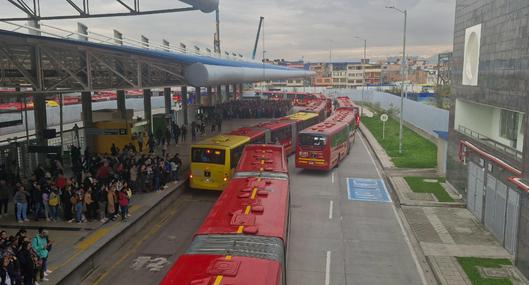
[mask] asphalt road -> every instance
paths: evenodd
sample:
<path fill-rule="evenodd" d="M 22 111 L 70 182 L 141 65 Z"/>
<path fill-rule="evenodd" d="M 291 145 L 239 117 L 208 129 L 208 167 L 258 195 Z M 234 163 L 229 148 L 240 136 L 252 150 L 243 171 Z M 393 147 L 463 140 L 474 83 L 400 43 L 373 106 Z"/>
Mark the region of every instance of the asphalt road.
<path fill-rule="evenodd" d="M 383 187 L 370 187 L 381 178 L 376 165 L 363 141 L 358 137 L 348 156 L 341 163 L 338 168 L 326 173 L 295 169 L 293 157 L 289 160 L 291 175 L 291 223 L 288 247 L 287 275 L 288 285 L 306 285 L 375 284 L 410 285 L 423 283 L 403 228 L 391 202 L 369 201 L 362 200 L 382 200 L 391 196 L 384 192 Z M 363 186 L 352 193 L 352 197 L 359 200 L 349 200 L 348 195 L 348 178 L 376 179 L 372 181 L 359 180 L 356 185 Z"/>
<path fill-rule="evenodd" d="M 189 247 L 193 235 L 207 215 L 220 193 L 207 191 L 203 192 L 195 191 L 191 192 L 187 191 L 175 202 L 173 207 L 161 216 L 158 223 L 152 225 L 136 238 L 131 240 L 114 256 L 108 258 L 108 262 L 99 266 L 99 270 L 90 275 L 82 284 L 106 284 L 125 285 L 140 284 L 144 285 L 151 284 L 159 284 L 174 262 Z"/>
<path fill-rule="evenodd" d="M 291 177 L 291 222 L 287 258 L 287 275 L 288 285 L 301 285 L 378 284 L 407 285 L 422 284 L 420 275 L 406 236 L 391 202 L 349 200 L 347 178 L 380 179 L 377 167 L 362 139 L 357 139 L 349 155 L 338 167 L 329 172 L 318 172 L 295 169 L 293 156 L 288 159 Z M 158 284 L 178 257 L 189 246 L 193 234 L 198 228 L 220 193 L 208 192 L 185 192 L 170 210 L 160 217 L 159 222 L 146 229 L 143 234 L 132 240 L 87 278 L 84 284 L 114 284 L 118 285 L 145 284 Z M 386 198 L 391 196 L 378 196 L 368 191 L 359 191 L 352 195 L 358 199 Z"/>

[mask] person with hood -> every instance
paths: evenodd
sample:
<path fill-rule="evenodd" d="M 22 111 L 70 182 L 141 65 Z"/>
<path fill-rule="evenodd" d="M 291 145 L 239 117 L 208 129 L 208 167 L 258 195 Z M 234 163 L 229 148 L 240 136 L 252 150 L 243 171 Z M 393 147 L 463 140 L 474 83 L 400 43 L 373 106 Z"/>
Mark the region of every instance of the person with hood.
<path fill-rule="evenodd" d="M 34 256 L 32 253 L 32 244 L 27 241 L 23 241 L 21 246 L 21 250 L 18 252 L 17 257 L 19 263 L 20 269 L 20 273 L 23 279 L 23 285 L 33 285 L 35 281 L 35 273 L 37 269 L 37 264 L 35 263 Z"/>

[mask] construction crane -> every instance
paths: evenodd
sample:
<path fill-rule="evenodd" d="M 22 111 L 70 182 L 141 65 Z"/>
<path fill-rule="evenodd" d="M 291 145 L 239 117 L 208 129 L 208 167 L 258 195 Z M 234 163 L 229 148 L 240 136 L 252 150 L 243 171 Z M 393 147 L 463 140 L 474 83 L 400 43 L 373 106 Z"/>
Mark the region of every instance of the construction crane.
<path fill-rule="evenodd" d="M 259 40 L 261 29 L 264 19 L 265 18 L 261 16 L 260 19 L 257 34 L 253 51 L 252 55 L 252 59 L 255 59 L 256 55 L 257 48 Z"/>

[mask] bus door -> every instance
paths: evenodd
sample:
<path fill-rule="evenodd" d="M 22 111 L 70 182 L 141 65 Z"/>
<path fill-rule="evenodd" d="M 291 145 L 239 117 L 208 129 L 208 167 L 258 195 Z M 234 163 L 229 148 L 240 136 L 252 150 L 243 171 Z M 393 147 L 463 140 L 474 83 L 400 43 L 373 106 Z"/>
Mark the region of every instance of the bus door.
<path fill-rule="evenodd" d="M 296 145 L 297 137 L 297 130 L 298 130 L 296 122 L 292 122 L 291 125 L 291 150 L 294 150 Z"/>
<path fill-rule="evenodd" d="M 265 132 L 265 142 L 266 144 L 270 144 L 273 143 L 272 140 L 271 133 L 270 129 L 266 129 Z"/>

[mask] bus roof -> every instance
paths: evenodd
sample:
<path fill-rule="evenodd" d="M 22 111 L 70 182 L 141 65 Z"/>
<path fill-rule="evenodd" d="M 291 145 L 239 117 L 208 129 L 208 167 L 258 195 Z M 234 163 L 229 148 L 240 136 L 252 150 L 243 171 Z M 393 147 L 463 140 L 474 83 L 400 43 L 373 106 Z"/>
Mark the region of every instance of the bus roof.
<path fill-rule="evenodd" d="M 283 118 L 258 124 L 257 127 L 261 127 L 264 128 L 269 129 L 272 131 L 288 126 L 289 126 L 295 122 L 295 121 L 288 119 L 290 118 L 284 117 Z"/>
<path fill-rule="evenodd" d="M 282 269 L 281 265 L 278 261 L 252 257 L 234 256 L 227 257 L 223 255 L 203 254 L 183 254 L 177 261 L 160 284 L 162 285 L 183 284 L 194 284 L 199 285 L 220 284 L 215 281 L 222 275 L 222 284 L 243 284 L 266 285 L 277 285 L 281 283 L 281 274 Z"/>
<path fill-rule="evenodd" d="M 305 129 L 299 133 L 308 134 L 323 134 L 327 135 L 332 134 L 348 126 L 348 124 L 347 123 L 337 122 L 332 122 L 327 120 L 327 121 L 318 124 Z"/>
<path fill-rule="evenodd" d="M 288 195 L 289 181 L 284 179 L 278 179 L 254 177 L 246 178 L 233 178 L 223 192 L 194 236 L 202 235 L 223 234 L 238 234 L 255 235 L 263 237 L 274 237 L 286 242 L 288 215 Z"/>
<path fill-rule="evenodd" d="M 255 139 L 259 137 L 264 135 L 266 131 L 266 129 L 259 127 L 254 127 L 256 126 L 252 127 L 243 127 L 233 131 L 228 134 L 232 135 L 245 136 L 250 138 L 251 139 Z"/>
<path fill-rule="evenodd" d="M 235 172 L 255 172 L 262 171 L 271 172 L 288 173 L 288 166 L 285 158 L 286 156 L 285 151 L 282 145 L 258 144 L 246 145 Z"/>
<path fill-rule="evenodd" d="M 356 117 L 355 119 L 356 112 L 344 109 L 340 109 L 342 110 L 337 110 L 332 116 L 327 119 L 327 121 L 344 122 L 350 124 L 355 121 Z"/>
<path fill-rule="evenodd" d="M 202 146 L 209 147 L 234 148 L 249 141 L 249 138 L 245 136 L 227 135 L 219 135 L 209 138 L 205 139 L 199 142 L 192 145 L 192 147 L 200 147 Z"/>
<path fill-rule="evenodd" d="M 301 112 L 297 112 L 297 113 L 292 114 L 285 117 L 295 121 L 303 121 L 308 120 L 314 118 L 318 116 L 318 114 L 314 113 Z"/>
<path fill-rule="evenodd" d="M 306 107 L 302 108 L 301 112 L 305 112 L 318 113 L 325 109 L 327 102 L 324 100 L 317 100 L 310 102 Z"/>

